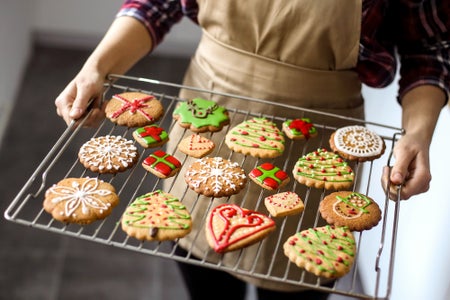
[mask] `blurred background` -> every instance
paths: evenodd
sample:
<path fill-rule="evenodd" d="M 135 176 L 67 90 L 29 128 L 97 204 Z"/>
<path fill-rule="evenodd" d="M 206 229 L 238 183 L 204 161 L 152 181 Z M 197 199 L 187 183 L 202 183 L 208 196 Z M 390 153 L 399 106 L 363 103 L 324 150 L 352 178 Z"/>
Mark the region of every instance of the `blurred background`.
<path fill-rule="evenodd" d="M 73 77 L 109 26 L 123 0 L 74 0 L 0 0 L 0 189 L 2 213 L 65 128 L 65 124 L 55 114 L 54 99 Z M 60 236 L 8 222 L 2 217 L 0 221 L 0 299 L 74 299 L 81 295 L 95 295 L 95 299 L 183 299 L 185 291 L 173 262 L 126 251 Z M 450 118 L 449 107 L 444 107 L 437 127 L 431 150 L 431 161 L 433 178 L 429 192 L 401 203 L 394 276 L 391 300 L 428 299 L 439 300 L 450 299 L 450 244 L 449 227 L 450 196 L 446 189 L 448 171 L 450 164 L 448 159 Z M 199 29 L 187 19 L 174 28 L 161 46 L 128 74 L 179 83 L 190 56 L 195 50 L 200 34 Z M 367 120 L 400 127 L 400 108 L 396 101 L 396 83 L 385 89 L 377 90 L 364 87 Z M 374 282 L 373 266 L 363 267 L 360 274 L 363 287 Z M 373 169 L 380 170 L 385 162 L 377 161 Z M 139 267 L 129 266 L 132 261 L 140 263 Z M 378 244 L 364 246 L 377 250 Z M 163 284 L 171 279 L 170 289 Z M 363 250 L 359 259 L 364 260 Z M 385 199 L 381 193 L 377 199 Z M 381 176 L 375 171 L 373 176 Z"/>

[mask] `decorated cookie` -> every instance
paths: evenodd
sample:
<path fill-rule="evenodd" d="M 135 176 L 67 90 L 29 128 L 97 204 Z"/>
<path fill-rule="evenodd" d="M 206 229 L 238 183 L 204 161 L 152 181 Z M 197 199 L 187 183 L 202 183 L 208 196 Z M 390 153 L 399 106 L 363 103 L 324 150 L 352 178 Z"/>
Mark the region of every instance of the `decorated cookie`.
<path fill-rule="evenodd" d="M 367 230 L 377 225 L 381 218 L 381 211 L 377 203 L 367 196 L 356 192 L 346 191 L 341 191 L 332 193 L 324 198 L 320 203 L 319 210 L 322 216 L 329 224 L 337 226 L 347 226 L 352 231 L 358 231 Z"/>
<path fill-rule="evenodd" d="M 51 187 L 46 191 L 43 206 L 45 211 L 52 215 L 53 218 L 61 222 L 68 223 L 76 223 L 82 225 L 89 224 L 99 219 L 103 219 L 109 215 L 114 207 L 119 203 L 119 198 L 115 191 L 115 188 L 110 184 L 96 178 L 87 178 L 67 178 L 60 181 Z"/>
<path fill-rule="evenodd" d="M 190 156 L 197 158 L 201 158 L 209 154 L 214 150 L 215 146 L 214 142 L 205 137 L 198 134 L 192 134 L 181 141 L 178 145 L 178 149 L 182 152 Z"/>
<path fill-rule="evenodd" d="M 107 104 L 105 109 L 106 117 L 112 121 L 112 122 L 122 126 L 133 127 L 140 127 L 152 124 L 161 118 L 164 112 L 164 109 L 160 101 L 153 96 L 138 92 L 128 92 L 114 95 Z"/>
<path fill-rule="evenodd" d="M 101 173 L 110 173 L 112 174 L 124 171 L 134 166 L 140 156 L 135 145 L 134 147 L 133 141 L 128 140 L 120 136 L 115 136 L 107 135 L 94 138 L 92 138 L 81 147 L 78 154 L 79 159 L 85 168 L 89 169 L 94 172 Z"/>
<path fill-rule="evenodd" d="M 194 162 L 187 170 L 185 174 L 185 180 L 189 187 L 196 192 L 206 196 L 219 197 L 231 196 L 231 195 L 239 193 L 245 186 L 247 178 L 243 169 L 236 163 L 225 159 L 221 157 L 204 157 Z"/>
<path fill-rule="evenodd" d="M 184 102 L 180 102 L 173 112 L 173 117 L 177 120 L 179 125 L 184 128 L 187 128 L 196 133 L 209 131 L 212 132 L 220 131 L 225 125 L 229 124 L 229 118 L 227 110 L 213 101 L 200 98 L 196 98 Z"/>
<path fill-rule="evenodd" d="M 122 217 L 121 222 L 122 228 L 128 235 L 140 240 L 158 240 L 156 241 L 173 240 L 186 236 L 192 230 L 192 223 L 190 214 L 184 205 L 176 197 L 157 189 L 156 191 L 142 195 L 135 199 L 126 209 Z"/>
<path fill-rule="evenodd" d="M 299 182 L 309 187 L 314 187 L 320 189 L 324 188 L 328 190 L 339 190 L 350 189 L 353 183 L 354 177 L 354 173 L 351 167 L 338 155 L 325 149 L 320 149 L 309 153 L 299 158 L 294 167 L 293 172 L 294 177 Z"/>
<path fill-rule="evenodd" d="M 154 124 L 138 128 L 132 134 L 134 138 L 142 147 L 146 148 L 150 148 L 159 147 L 169 141 L 169 137 L 166 131 L 162 128 Z"/>
<path fill-rule="evenodd" d="M 248 246 L 262 240 L 271 232 L 275 229 L 275 222 L 267 216 L 258 212 L 246 209 L 234 204 L 223 204 L 213 208 L 207 217 L 206 228 L 206 237 L 209 244 L 216 252 L 221 253 L 232 251 Z"/>
<path fill-rule="evenodd" d="M 294 139 L 308 139 L 317 136 L 318 132 L 314 126 L 311 122 L 309 118 L 302 118 L 300 119 L 290 119 L 283 122 L 282 127 L 283 131 L 289 138 Z"/>
<path fill-rule="evenodd" d="M 380 157 L 385 152 L 385 144 L 382 138 L 377 134 L 362 126 L 348 126 L 337 129 L 331 136 L 329 141 L 331 149 L 346 159 L 359 162 L 370 161 Z"/>
<path fill-rule="evenodd" d="M 273 218 L 274 217 L 280 217 L 297 214 L 301 213 L 304 209 L 304 205 L 302 200 L 295 192 L 287 191 L 289 192 L 284 192 L 268 196 L 264 200 L 265 206 Z"/>
<path fill-rule="evenodd" d="M 267 162 L 262 164 L 254 169 L 249 173 L 249 178 L 253 180 L 257 184 L 266 189 L 271 190 L 275 190 L 280 188 L 287 184 L 290 180 L 288 174 L 279 168 L 270 163 Z"/>
<path fill-rule="evenodd" d="M 323 227 L 311 228 L 300 232 L 288 238 L 284 245 L 284 253 L 289 259 L 299 267 L 304 269 L 318 276 L 329 278 L 338 278 L 343 276 L 351 270 L 355 257 L 356 248 L 354 236 L 348 228 L 344 227 L 336 227 L 327 225 Z"/>
<path fill-rule="evenodd" d="M 225 138 L 225 143 L 231 150 L 255 157 L 264 158 L 273 158 L 282 155 L 285 147 L 284 146 L 285 141 L 283 133 L 277 128 L 276 124 L 264 118 L 252 118 L 241 123 L 228 132 Z"/>
<path fill-rule="evenodd" d="M 152 173 L 160 178 L 168 178 L 173 176 L 180 170 L 181 166 L 181 162 L 173 156 L 161 150 L 158 150 L 151 154 L 142 162 L 142 166 L 148 171 Z"/>

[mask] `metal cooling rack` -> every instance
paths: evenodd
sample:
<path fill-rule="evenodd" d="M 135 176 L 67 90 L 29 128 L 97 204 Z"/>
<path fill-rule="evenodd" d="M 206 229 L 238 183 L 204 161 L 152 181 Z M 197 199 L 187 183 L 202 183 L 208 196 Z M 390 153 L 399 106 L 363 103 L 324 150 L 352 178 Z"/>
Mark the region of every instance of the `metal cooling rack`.
<path fill-rule="evenodd" d="M 131 170 L 115 175 L 98 175 L 84 169 L 78 161 L 77 153 L 80 146 L 91 137 L 106 135 L 120 135 L 131 140 L 132 129 L 114 125 L 106 119 L 95 129 L 81 128 L 89 114 L 79 121 L 81 126 L 75 126 L 75 121 L 67 128 L 8 207 L 4 214 L 7 220 L 27 226 L 120 248 L 201 266 L 274 281 L 296 285 L 332 293 L 363 299 L 389 299 L 393 275 L 397 227 L 399 217 L 400 201 L 390 201 L 387 195 L 383 201 L 377 201 L 383 211 L 383 220 L 376 226 L 382 230 L 355 233 L 358 259 L 360 249 L 365 245 L 366 241 L 376 241 L 378 248 L 370 250 L 373 254 L 370 261 L 364 261 L 372 270 L 375 279 L 372 286 L 366 287 L 362 290 L 359 283 L 361 262 L 357 259 L 350 273 L 338 280 L 330 287 L 318 278 L 312 283 L 303 279 L 305 274 L 298 278 L 293 278 L 288 275 L 289 269 L 298 268 L 286 259 L 286 272 L 283 276 L 273 275 L 271 269 L 275 263 L 274 258 L 261 257 L 259 252 L 255 258 L 255 265 L 262 259 L 271 259 L 267 272 L 259 273 L 253 269 L 241 269 L 238 263 L 231 267 L 220 262 L 208 262 L 206 252 L 204 257 L 194 258 L 189 248 L 184 256 L 175 251 L 178 247 L 178 242 L 142 242 L 128 236 L 120 229 L 120 218 L 127 205 L 136 197 L 144 193 L 158 189 L 162 184 L 162 180 L 148 173 L 140 166 L 148 151 L 140 147 L 140 160 Z M 165 116 L 157 123 L 167 130 L 172 141 L 179 142 L 183 137 L 170 136 L 172 129 L 177 126 L 172 119 L 171 112 L 178 102 L 184 100 L 172 95 L 178 95 L 179 89 L 187 89 L 213 95 L 214 94 L 249 102 L 250 108 L 252 101 L 296 111 L 300 117 L 310 117 L 321 136 L 337 128 L 314 122 L 315 117 L 323 115 L 353 123 L 365 124 L 384 138 L 387 146 L 386 152 L 380 159 L 389 166 L 395 142 L 402 133 L 402 129 L 380 124 L 267 101 L 258 99 L 204 90 L 151 79 L 114 75 L 110 75 L 111 82 L 105 86 L 104 99 L 109 99 L 108 96 L 126 91 L 141 91 L 153 95 L 159 99 L 165 108 Z M 73 224 L 64 224 L 54 220 L 42 208 L 45 190 L 55 183 L 66 177 L 98 177 L 114 185 L 120 198 L 121 202 L 106 219 L 84 226 Z M 228 129 L 245 119 L 264 116 L 279 124 L 286 119 L 281 116 L 263 115 L 228 107 L 231 123 L 220 132 L 207 134 L 216 144 L 216 148 L 210 156 L 226 151 L 249 172 L 248 166 L 256 166 L 261 163 L 259 159 L 231 152 L 223 142 L 224 135 Z M 372 178 L 374 162 L 351 164 L 356 174 L 355 182 L 361 192 L 370 195 L 380 189 L 379 178 Z M 286 150 L 282 157 L 278 158 L 275 165 L 282 165 L 289 174 L 290 166 L 302 155 L 314 150 L 308 148 L 308 142 L 286 139 Z M 299 193 L 305 203 L 304 213 L 315 213 L 316 223 L 321 216 L 311 203 L 319 201 L 330 191 L 322 191 L 319 199 L 310 199 L 310 188 L 303 187 L 292 179 L 284 190 L 291 190 Z M 189 159 L 186 155 L 178 152 L 174 154 L 183 164 L 181 171 L 173 178 L 164 179 L 165 186 L 174 184 L 177 177 L 182 175 Z M 271 234 L 281 236 L 289 217 L 284 217 L 277 225 L 277 230 Z M 282 251 L 283 240 L 279 239 L 279 243 L 273 251 Z M 261 191 L 257 205 L 268 195 Z M 191 191 L 186 186 L 181 201 Z M 362 175 L 362 164 L 369 174 Z M 328 141 L 322 141 L 324 147 L 328 148 Z M 184 134 L 191 134 L 185 129 Z"/>

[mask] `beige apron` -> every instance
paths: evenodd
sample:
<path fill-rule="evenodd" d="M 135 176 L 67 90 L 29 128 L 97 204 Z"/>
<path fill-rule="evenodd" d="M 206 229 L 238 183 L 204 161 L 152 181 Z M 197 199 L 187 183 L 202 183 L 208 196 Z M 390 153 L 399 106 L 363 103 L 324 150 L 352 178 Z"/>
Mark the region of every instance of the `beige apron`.
<path fill-rule="evenodd" d="M 361 0 L 259 0 L 237 1 L 198 0 L 199 8 L 198 20 L 203 30 L 203 36 L 185 77 L 184 84 L 218 92 L 234 94 L 257 98 L 359 118 L 364 118 L 361 84 L 356 73 L 352 70 L 356 65 L 358 56 L 361 20 Z M 275 263 L 269 266 L 262 257 L 272 258 L 275 246 L 278 242 L 278 236 L 271 235 L 259 246 L 252 246 L 240 251 L 219 255 L 210 249 L 205 239 L 204 228 L 204 213 L 211 207 L 227 201 L 239 204 L 243 202 L 239 195 L 221 199 L 199 198 L 190 190 L 186 191 L 182 173 L 175 182 L 165 184 L 164 188 L 173 194 L 184 198 L 184 202 L 191 211 L 194 223 L 193 231 L 179 242 L 186 250 L 200 258 L 207 256 L 209 261 L 217 261 L 222 258 L 222 263 L 228 266 L 263 274 L 270 270 L 271 275 L 281 277 L 285 275 L 287 261 L 281 246 L 277 251 Z M 250 103 L 214 94 L 203 94 L 190 90 L 183 90 L 179 96 L 187 99 L 200 96 L 212 99 L 225 106 L 285 117 L 298 117 L 298 112 L 259 103 Z M 288 217 L 282 241 L 296 232 L 297 225 L 302 217 L 302 229 L 318 224 L 315 216 Z M 289 291 L 302 289 L 297 286 L 237 275 L 248 282 L 269 289 Z M 261 189 L 249 183 L 244 206 L 254 210 Z M 168 151 L 177 155 L 176 141 L 192 133 L 177 127 L 172 130 Z M 302 275 L 302 270 L 291 266 L 289 270 L 289 278 L 299 278 L 316 283 L 314 276 Z M 334 120 L 319 120 L 315 118 L 313 122 L 334 122 L 333 127 L 345 124 Z M 219 156 L 228 155 L 229 150 L 224 147 L 213 154 Z M 320 191 L 310 191 L 310 198 L 320 197 Z M 190 164 L 194 159 L 188 158 L 185 164 Z M 258 264 L 253 264 L 258 254 Z M 222 133 L 214 133 L 215 138 Z M 260 203 L 259 209 L 264 209 Z"/>

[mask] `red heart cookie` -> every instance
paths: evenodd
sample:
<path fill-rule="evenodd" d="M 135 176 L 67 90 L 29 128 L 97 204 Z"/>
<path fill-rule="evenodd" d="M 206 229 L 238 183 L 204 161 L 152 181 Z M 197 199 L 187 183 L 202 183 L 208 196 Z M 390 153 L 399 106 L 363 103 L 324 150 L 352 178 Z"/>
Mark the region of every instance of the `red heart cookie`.
<path fill-rule="evenodd" d="M 265 238 L 269 233 L 275 229 L 275 222 L 267 216 L 258 212 L 246 209 L 234 204 L 223 204 L 212 209 L 208 216 L 206 226 L 206 236 L 209 244 L 217 253 L 222 253 L 239 249 L 255 243 Z"/>

